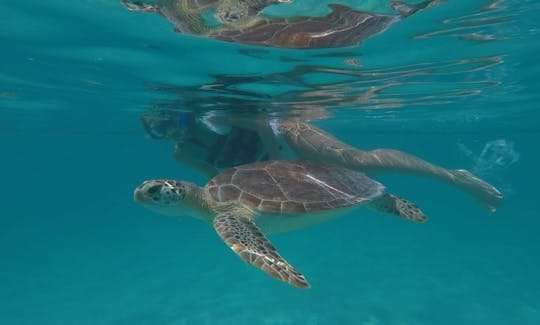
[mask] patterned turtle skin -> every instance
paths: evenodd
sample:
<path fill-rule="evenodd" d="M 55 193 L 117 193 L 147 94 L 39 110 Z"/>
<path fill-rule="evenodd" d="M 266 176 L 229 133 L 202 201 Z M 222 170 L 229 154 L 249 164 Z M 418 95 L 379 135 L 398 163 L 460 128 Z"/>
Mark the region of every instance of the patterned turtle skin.
<path fill-rule="evenodd" d="M 325 16 L 319 17 L 300 16 L 288 18 L 274 17 L 268 17 L 262 14 L 262 10 L 269 5 L 292 2 L 292 0 L 164 0 L 151 2 L 138 0 L 121 0 L 122 4 L 130 10 L 144 12 L 155 12 L 166 18 L 175 25 L 175 31 L 182 33 L 206 37 L 228 42 L 272 47 L 298 49 L 308 49 L 346 47 L 358 45 L 364 40 L 385 30 L 398 21 L 424 8 L 434 6 L 444 0 L 431 0 L 412 5 L 399 1 L 392 1 L 391 8 L 398 13 L 394 15 L 371 13 L 354 9 L 338 4 L 329 4 L 331 12 Z M 215 24 L 210 24 L 205 14 L 214 10 Z"/>
<path fill-rule="evenodd" d="M 282 161 L 263 161 L 231 168 L 211 179 L 205 187 L 211 197 L 216 201 L 222 203 L 239 203 L 262 212 L 271 213 L 301 213 L 322 211 L 348 207 L 369 202 L 385 194 L 385 187 L 360 172 L 350 170 L 331 165 L 326 165 L 310 162 Z"/>

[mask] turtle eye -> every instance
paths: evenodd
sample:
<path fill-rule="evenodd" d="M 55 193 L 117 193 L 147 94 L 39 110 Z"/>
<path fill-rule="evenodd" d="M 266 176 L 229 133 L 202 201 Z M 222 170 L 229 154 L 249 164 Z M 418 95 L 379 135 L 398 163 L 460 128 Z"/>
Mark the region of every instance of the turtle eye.
<path fill-rule="evenodd" d="M 163 185 L 153 185 L 155 186 L 151 186 L 148 190 L 148 193 L 152 194 L 152 195 L 157 193 L 157 192 L 161 190 L 162 186 Z"/>

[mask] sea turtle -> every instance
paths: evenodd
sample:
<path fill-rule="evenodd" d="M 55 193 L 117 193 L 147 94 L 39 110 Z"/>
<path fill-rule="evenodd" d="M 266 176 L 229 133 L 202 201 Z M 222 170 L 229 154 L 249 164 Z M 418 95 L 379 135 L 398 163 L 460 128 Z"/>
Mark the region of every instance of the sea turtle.
<path fill-rule="evenodd" d="M 364 40 L 385 30 L 393 24 L 423 8 L 434 6 L 444 0 L 431 0 L 412 5 L 399 1 L 393 1 L 390 6 L 399 14 L 393 15 L 371 13 L 353 9 L 339 4 L 329 4 L 331 12 L 325 16 L 319 17 L 300 16 L 288 18 L 270 17 L 265 16 L 260 12 L 266 7 L 273 4 L 290 2 L 293 0 L 165 0 L 150 2 L 143 0 L 121 0 L 122 4 L 127 8 L 134 11 L 149 12 L 156 12 L 171 21 L 175 26 L 175 30 L 182 33 L 202 36 L 229 42 L 284 48 L 309 49 L 320 48 L 343 47 L 358 45 Z M 215 22 L 209 21 L 207 13 L 214 11 Z"/>
<path fill-rule="evenodd" d="M 192 183 L 173 180 L 147 180 L 134 190 L 134 199 L 146 207 L 159 213 L 176 216 L 190 215 L 213 225 L 214 229 L 227 245 L 246 262 L 255 266 L 275 278 L 300 288 L 308 288 L 309 285 L 304 276 L 285 260 L 280 255 L 264 234 L 288 231 L 323 222 L 349 212 L 358 207 L 363 205 L 416 222 L 424 222 L 426 218 L 423 212 L 414 204 L 394 195 L 387 193 L 383 185 L 369 178 L 365 174 L 336 166 L 302 161 L 273 160 L 248 164 L 231 168 L 213 178 L 202 188 Z"/>

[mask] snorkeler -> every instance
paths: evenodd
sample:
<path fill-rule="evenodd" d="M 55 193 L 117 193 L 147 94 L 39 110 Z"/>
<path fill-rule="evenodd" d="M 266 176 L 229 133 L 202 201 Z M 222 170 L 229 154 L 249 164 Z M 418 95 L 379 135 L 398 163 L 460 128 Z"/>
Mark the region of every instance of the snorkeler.
<path fill-rule="evenodd" d="M 210 179 L 224 169 L 251 162 L 273 159 L 300 159 L 334 164 L 371 175 L 381 173 L 397 173 L 414 175 L 438 179 L 462 189 L 471 195 L 491 211 L 495 211 L 503 202 L 503 196 L 496 188 L 463 169 L 447 169 L 437 166 L 408 153 L 391 149 L 378 149 L 370 151 L 363 151 L 344 143 L 326 132 L 299 118 L 279 119 L 260 115 L 238 116 L 207 113 L 199 117 L 194 114 L 175 111 L 163 111 L 141 116 L 141 120 L 146 133 L 154 139 L 168 139 L 175 143 L 174 157 L 180 164 L 193 168 Z"/>

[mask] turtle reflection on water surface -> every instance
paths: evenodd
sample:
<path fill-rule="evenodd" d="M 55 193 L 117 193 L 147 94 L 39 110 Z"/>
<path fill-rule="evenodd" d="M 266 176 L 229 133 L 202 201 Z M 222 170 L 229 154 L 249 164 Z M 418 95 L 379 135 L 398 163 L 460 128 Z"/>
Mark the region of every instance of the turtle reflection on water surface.
<path fill-rule="evenodd" d="M 426 1 L 413 5 L 398 1 L 392 1 L 391 8 L 398 13 L 394 15 L 371 13 L 353 9 L 339 4 L 329 4 L 331 12 L 325 16 L 319 17 L 302 16 L 285 18 L 265 16 L 261 11 L 269 5 L 292 2 L 292 0 L 165 0 L 155 1 L 133 0 L 121 0 L 122 4 L 130 10 L 144 12 L 155 12 L 166 18 L 175 25 L 175 30 L 182 33 L 206 37 L 229 42 L 283 48 L 307 49 L 355 46 L 359 44 L 364 40 L 385 30 L 398 21 L 424 8 L 434 6 L 444 0 L 436 0 Z M 207 13 L 213 13 L 214 22 L 208 20 Z"/>

